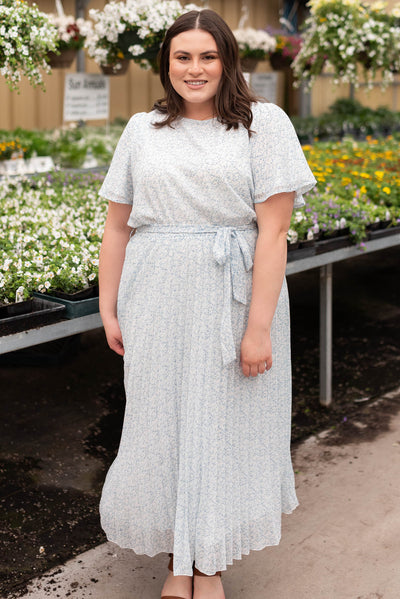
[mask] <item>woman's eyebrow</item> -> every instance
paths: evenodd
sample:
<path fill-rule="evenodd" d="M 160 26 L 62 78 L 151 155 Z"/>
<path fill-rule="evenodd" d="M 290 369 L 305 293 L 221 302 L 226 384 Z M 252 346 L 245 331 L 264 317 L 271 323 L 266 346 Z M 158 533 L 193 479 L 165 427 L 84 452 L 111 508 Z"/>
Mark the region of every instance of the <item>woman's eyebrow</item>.
<path fill-rule="evenodd" d="M 184 51 L 182 50 L 178 50 L 174 52 L 173 55 L 180 54 L 190 55 L 190 52 Z M 200 53 L 200 55 L 204 55 L 212 53 L 217 54 L 218 54 L 218 51 L 216 50 L 210 50 Z"/>

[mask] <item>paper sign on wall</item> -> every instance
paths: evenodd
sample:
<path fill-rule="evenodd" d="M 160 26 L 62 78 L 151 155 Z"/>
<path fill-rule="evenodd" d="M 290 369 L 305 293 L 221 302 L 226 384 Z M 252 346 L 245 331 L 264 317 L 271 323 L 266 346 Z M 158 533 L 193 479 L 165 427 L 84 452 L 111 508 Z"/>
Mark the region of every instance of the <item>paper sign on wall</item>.
<path fill-rule="evenodd" d="M 276 103 L 277 101 L 277 94 L 278 74 L 274 72 L 270 73 L 251 73 L 251 87 L 254 93 L 258 96 L 264 99 L 269 102 Z"/>
<path fill-rule="evenodd" d="M 65 79 L 64 104 L 64 121 L 107 119 L 109 118 L 109 77 L 99 74 L 93 74 L 78 73 L 74 74 L 66 74 Z"/>

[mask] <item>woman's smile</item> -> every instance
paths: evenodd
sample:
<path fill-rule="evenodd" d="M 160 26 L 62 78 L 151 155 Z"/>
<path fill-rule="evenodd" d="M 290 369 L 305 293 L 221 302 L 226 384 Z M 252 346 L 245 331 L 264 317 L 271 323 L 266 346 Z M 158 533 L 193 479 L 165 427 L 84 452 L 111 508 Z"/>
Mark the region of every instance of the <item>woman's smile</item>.
<path fill-rule="evenodd" d="M 190 87 L 198 88 L 203 87 L 208 82 L 205 80 L 185 80 L 185 83 Z"/>

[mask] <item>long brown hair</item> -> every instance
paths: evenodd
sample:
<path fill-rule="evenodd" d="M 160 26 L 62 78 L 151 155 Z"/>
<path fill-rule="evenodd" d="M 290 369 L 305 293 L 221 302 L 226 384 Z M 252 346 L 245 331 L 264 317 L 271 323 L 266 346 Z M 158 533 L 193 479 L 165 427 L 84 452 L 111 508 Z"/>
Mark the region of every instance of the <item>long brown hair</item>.
<path fill-rule="evenodd" d="M 193 10 L 180 16 L 167 31 L 159 55 L 160 79 L 165 91 L 165 97 L 156 101 L 152 108 L 167 116 L 164 120 L 154 123 L 156 127 L 170 126 L 179 117 L 184 115 L 184 99 L 174 90 L 169 77 L 169 60 L 171 43 L 172 39 L 181 33 L 189 30 L 198 29 L 204 30 L 212 35 L 216 43 L 223 69 L 215 99 L 215 109 L 217 118 L 221 123 L 226 124 L 228 130 L 232 128 L 237 129 L 241 122 L 251 134 L 250 129 L 253 117 L 250 104 L 258 99 L 252 95 L 244 78 L 240 66 L 238 45 L 232 31 L 226 23 L 215 11 L 208 9 L 198 11 Z"/>

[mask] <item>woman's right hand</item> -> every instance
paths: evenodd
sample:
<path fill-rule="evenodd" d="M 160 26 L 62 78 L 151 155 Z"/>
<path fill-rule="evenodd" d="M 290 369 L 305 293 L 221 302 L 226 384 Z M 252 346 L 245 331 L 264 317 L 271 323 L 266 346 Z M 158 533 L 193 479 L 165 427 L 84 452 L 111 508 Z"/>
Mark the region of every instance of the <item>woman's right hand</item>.
<path fill-rule="evenodd" d="M 114 318 L 103 321 L 104 328 L 107 340 L 109 347 L 119 355 L 124 356 L 124 348 L 123 343 L 122 336 L 117 318 L 115 316 Z"/>

